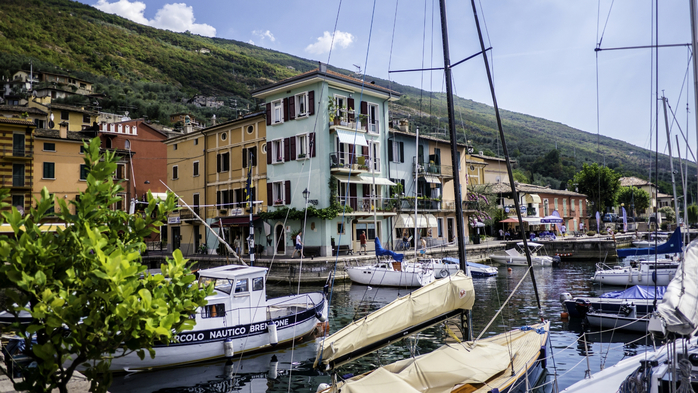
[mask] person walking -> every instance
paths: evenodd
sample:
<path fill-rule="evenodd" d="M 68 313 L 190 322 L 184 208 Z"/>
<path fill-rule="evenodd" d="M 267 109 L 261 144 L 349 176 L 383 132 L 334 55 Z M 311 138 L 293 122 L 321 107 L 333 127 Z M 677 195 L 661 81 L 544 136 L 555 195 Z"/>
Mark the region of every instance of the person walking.
<path fill-rule="evenodd" d="M 240 250 L 241 242 L 238 234 L 235 238 L 233 244 L 233 246 L 235 251 L 238 256 L 240 255 Z"/>
<path fill-rule="evenodd" d="M 500 228 L 499 231 L 499 238 L 502 240 L 504 240 L 504 230 Z"/>
<path fill-rule="evenodd" d="M 360 255 L 363 251 L 363 255 L 366 255 L 366 240 L 365 231 L 361 231 L 359 238 L 360 244 L 360 248 L 359 253 Z"/>
<path fill-rule="evenodd" d="M 561 231 L 562 237 L 565 237 L 566 229 L 566 227 L 563 223 L 561 226 Z"/>
<path fill-rule="evenodd" d="M 292 255 L 292 260 L 295 256 L 296 252 L 298 252 L 301 257 L 304 258 L 303 252 L 303 248 L 302 237 L 303 232 L 302 231 L 297 234 L 295 241 L 295 247 L 294 251 Z"/>

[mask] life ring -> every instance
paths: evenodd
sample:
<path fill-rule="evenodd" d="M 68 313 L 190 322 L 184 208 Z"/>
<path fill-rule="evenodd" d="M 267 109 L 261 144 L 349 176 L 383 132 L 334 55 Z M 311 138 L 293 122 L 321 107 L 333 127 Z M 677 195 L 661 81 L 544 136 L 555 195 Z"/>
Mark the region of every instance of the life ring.
<path fill-rule="evenodd" d="M 439 273 L 440 278 L 444 278 L 449 276 L 450 274 L 448 270 L 449 269 L 442 269 Z"/>

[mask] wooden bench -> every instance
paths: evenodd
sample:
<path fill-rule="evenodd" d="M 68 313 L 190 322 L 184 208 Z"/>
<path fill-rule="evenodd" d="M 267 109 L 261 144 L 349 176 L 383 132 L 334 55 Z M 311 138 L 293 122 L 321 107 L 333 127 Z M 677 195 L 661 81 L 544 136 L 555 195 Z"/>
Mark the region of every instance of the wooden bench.
<path fill-rule="evenodd" d="M 335 246 L 333 250 L 333 256 L 337 256 L 341 253 L 343 253 L 347 255 L 353 255 L 353 250 L 351 249 L 349 245 L 338 245 L 340 246 Z"/>
<path fill-rule="evenodd" d="M 321 247 L 319 246 L 304 246 L 303 249 L 303 255 L 304 255 L 311 258 L 320 256 L 320 251 Z"/>

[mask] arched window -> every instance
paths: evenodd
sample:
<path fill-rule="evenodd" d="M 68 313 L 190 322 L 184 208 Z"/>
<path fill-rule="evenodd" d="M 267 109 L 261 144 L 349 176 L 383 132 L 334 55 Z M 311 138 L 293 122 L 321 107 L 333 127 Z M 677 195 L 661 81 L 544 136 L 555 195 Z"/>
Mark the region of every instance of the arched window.
<path fill-rule="evenodd" d="M 126 150 L 130 150 L 131 146 L 131 144 L 130 140 L 126 140 L 125 143 L 125 148 Z"/>

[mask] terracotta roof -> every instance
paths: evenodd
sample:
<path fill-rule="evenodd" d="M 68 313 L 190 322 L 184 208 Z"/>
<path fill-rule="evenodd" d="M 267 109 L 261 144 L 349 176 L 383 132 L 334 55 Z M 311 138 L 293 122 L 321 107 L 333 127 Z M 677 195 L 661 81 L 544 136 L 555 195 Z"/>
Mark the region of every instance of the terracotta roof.
<path fill-rule="evenodd" d="M 94 131 L 68 131 L 66 140 L 73 140 L 80 141 L 94 138 L 98 134 Z M 49 129 L 36 129 L 34 133 L 34 137 L 42 137 L 54 139 L 61 139 L 59 130 Z"/>
<path fill-rule="evenodd" d="M 450 140 L 437 138 L 429 135 L 420 135 L 420 139 L 422 139 L 439 142 L 450 145 Z M 413 138 L 415 138 L 417 134 L 413 133 L 394 129 L 390 129 L 388 133 L 398 134 Z M 468 145 L 464 143 L 459 142 L 456 146 L 463 147 L 468 147 Z"/>
<path fill-rule="evenodd" d="M 477 154 L 471 154 L 472 157 L 475 157 L 483 159 L 498 161 L 506 161 L 506 159 L 497 157 L 483 155 Z M 515 161 L 517 160 L 511 159 L 509 160 L 513 163 L 517 162 Z"/>
<path fill-rule="evenodd" d="M 76 106 L 71 105 L 61 104 L 52 103 L 47 105 L 48 108 L 51 109 L 67 110 L 75 112 L 78 112 L 86 114 L 92 114 L 97 115 L 97 113 L 92 111 L 86 110 L 84 108 Z"/>
<path fill-rule="evenodd" d="M 47 113 L 37 108 L 33 107 L 22 106 L 16 105 L 0 105 L 0 111 L 14 112 L 21 113 L 25 113 L 41 115 L 47 115 Z"/>
<path fill-rule="evenodd" d="M 654 184 L 646 180 L 635 177 L 622 177 L 618 180 L 620 180 L 620 185 L 624 187 L 633 186 L 643 186 L 647 185 L 654 186 Z"/>
<path fill-rule="evenodd" d="M 520 183 L 516 185 L 516 191 L 531 194 L 549 194 L 564 195 L 582 197 L 586 197 L 586 195 L 572 191 L 564 190 L 558 190 L 547 187 L 529 184 Z M 509 183 L 497 183 L 493 184 L 492 191 L 496 193 L 511 193 L 511 187 Z"/>
<path fill-rule="evenodd" d="M 35 124 L 31 121 L 23 120 L 19 119 L 11 118 L 0 117 L 0 123 L 7 124 L 13 124 L 30 126 L 34 126 Z"/>

